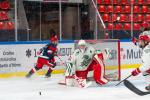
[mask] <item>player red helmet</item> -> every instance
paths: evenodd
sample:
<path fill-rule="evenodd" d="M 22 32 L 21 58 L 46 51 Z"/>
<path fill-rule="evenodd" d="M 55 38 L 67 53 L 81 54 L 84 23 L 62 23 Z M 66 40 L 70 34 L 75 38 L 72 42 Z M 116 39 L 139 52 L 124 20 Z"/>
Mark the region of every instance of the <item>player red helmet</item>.
<path fill-rule="evenodd" d="M 149 44 L 150 40 L 150 36 L 146 34 L 142 34 L 140 35 L 139 36 L 139 40 L 138 44 L 140 48 L 145 48 L 145 46 Z"/>
<path fill-rule="evenodd" d="M 58 37 L 56 35 L 50 38 L 51 43 L 52 42 L 55 41 L 58 41 Z"/>
<path fill-rule="evenodd" d="M 145 41 L 150 42 L 150 36 L 146 35 L 139 35 L 139 40 L 141 40 Z"/>
<path fill-rule="evenodd" d="M 56 34 L 55 36 L 54 36 L 50 38 L 50 42 L 57 45 L 58 43 L 58 38 Z"/>

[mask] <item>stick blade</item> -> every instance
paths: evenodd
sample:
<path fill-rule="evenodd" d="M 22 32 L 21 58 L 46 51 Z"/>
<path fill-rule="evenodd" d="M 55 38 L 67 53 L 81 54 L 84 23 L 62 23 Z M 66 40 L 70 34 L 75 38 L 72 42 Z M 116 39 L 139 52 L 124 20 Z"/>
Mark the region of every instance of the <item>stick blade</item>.
<path fill-rule="evenodd" d="M 136 94 L 142 96 L 149 94 L 150 94 L 150 92 L 146 92 L 142 91 L 133 85 L 130 81 L 126 80 L 125 79 L 124 84 L 129 90 L 130 90 Z"/>

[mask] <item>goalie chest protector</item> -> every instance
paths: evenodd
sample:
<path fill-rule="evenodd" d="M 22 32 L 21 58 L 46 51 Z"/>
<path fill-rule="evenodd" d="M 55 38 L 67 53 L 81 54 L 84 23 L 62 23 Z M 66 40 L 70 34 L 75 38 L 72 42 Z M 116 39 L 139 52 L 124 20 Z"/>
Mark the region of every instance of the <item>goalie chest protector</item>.
<path fill-rule="evenodd" d="M 95 49 L 92 47 L 86 47 L 84 52 L 82 52 L 80 51 L 82 50 L 78 49 L 74 52 L 75 56 L 74 55 L 75 59 L 76 70 L 86 70 L 91 62 L 92 62 L 93 57 L 95 54 Z"/>

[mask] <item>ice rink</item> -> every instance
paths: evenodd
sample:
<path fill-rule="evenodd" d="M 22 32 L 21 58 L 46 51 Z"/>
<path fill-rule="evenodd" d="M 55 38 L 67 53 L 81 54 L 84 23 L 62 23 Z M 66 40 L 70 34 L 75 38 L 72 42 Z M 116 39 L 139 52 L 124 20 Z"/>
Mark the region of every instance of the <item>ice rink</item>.
<path fill-rule="evenodd" d="M 84 88 L 72 87 L 68 87 L 61 85 L 57 84 L 59 81 L 63 79 L 63 75 L 52 75 L 52 77 L 50 78 L 44 78 L 44 76 L 34 76 L 29 79 L 25 78 L 20 78 L 16 77 L 4 79 L 0 79 L 0 100 L 148 100 L 150 99 L 150 95 L 143 96 L 139 96 L 133 93 L 129 90 L 122 84 L 118 85 L 120 86 L 116 86 L 114 85 L 118 83 L 118 81 L 114 82 L 110 82 L 110 83 L 104 86 L 97 86 L 94 82 L 92 87 Z M 145 84 L 144 80 L 142 76 L 138 76 L 136 77 L 131 77 L 129 80 L 135 85 L 139 88 L 144 90 Z M 122 70 L 122 78 L 127 77 L 125 76 L 129 75 L 129 70 Z M 41 91 L 41 95 L 39 94 Z"/>

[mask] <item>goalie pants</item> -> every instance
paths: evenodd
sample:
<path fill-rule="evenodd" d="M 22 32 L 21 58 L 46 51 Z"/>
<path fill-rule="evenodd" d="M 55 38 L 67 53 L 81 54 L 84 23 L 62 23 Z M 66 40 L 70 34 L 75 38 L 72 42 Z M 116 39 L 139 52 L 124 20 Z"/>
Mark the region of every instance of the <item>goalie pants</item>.
<path fill-rule="evenodd" d="M 81 71 L 76 71 L 76 76 L 82 78 L 83 79 L 87 79 L 87 76 L 88 72 L 93 70 L 93 77 L 96 83 L 100 84 L 101 85 L 105 84 L 109 81 L 105 78 L 104 77 L 104 65 L 103 60 L 100 59 L 98 55 L 95 55 L 93 60 L 91 64 L 88 66 L 87 70 Z"/>

